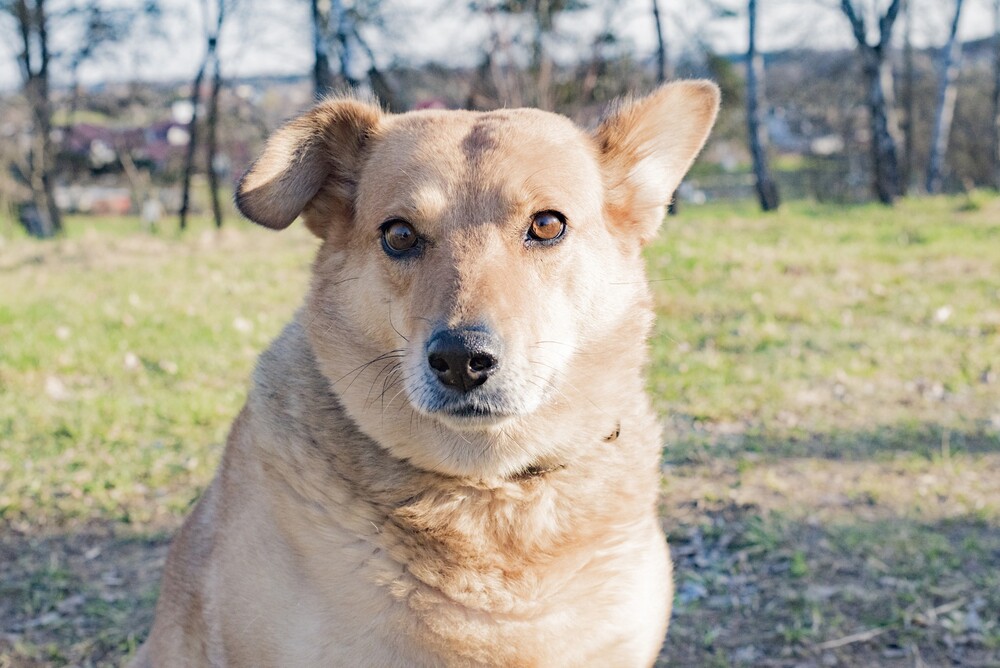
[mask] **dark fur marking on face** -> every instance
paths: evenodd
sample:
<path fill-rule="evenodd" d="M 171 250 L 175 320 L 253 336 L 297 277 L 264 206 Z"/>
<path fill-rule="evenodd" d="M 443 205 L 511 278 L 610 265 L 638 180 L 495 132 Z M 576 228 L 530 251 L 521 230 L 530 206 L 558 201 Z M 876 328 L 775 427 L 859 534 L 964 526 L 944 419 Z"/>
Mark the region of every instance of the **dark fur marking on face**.
<path fill-rule="evenodd" d="M 498 142 L 494 135 L 497 128 L 496 120 L 483 118 L 477 121 L 462 141 L 461 146 L 463 153 L 470 162 L 474 162 L 480 159 L 484 153 L 489 152 L 497 146 Z"/>

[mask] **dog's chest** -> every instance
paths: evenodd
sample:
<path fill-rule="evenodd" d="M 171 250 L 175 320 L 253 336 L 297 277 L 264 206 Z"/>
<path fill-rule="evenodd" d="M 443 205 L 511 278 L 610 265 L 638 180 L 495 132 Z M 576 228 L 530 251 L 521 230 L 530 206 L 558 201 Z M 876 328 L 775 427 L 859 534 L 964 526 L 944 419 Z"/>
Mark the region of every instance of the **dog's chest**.
<path fill-rule="evenodd" d="M 578 544 L 561 534 L 553 518 L 560 516 L 553 506 L 489 504 L 466 496 L 450 507 L 434 498 L 432 516 L 410 506 L 385 514 L 381 522 L 369 519 L 335 523 L 311 534 L 307 581 L 319 584 L 297 597 L 304 625 L 314 633 L 317 618 L 323 620 L 321 635 L 331 639 L 328 647 L 345 658 L 363 657 L 380 665 L 422 665 L 412 657 L 425 657 L 424 665 L 581 665 L 584 658 L 635 633 L 635 625 L 659 627 L 666 596 L 650 601 L 649 591 L 663 589 L 664 560 L 648 547 L 662 541 L 652 524 L 643 521 L 618 534 L 609 531 L 604 537 L 584 536 Z M 632 621 L 637 610 L 650 611 L 637 622 Z M 627 633 L 617 626 L 627 620 Z M 368 531 L 354 533 L 366 523 Z"/>

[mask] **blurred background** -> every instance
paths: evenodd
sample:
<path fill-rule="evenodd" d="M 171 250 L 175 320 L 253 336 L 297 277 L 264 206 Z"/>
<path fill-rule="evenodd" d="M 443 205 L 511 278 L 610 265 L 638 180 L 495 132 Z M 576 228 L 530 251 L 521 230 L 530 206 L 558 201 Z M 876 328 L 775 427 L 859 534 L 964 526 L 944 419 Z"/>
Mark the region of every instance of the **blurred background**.
<path fill-rule="evenodd" d="M 273 129 L 325 95 L 353 87 L 376 94 L 390 110 L 542 106 L 593 127 L 608 101 L 680 77 L 710 77 L 723 88 L 724 106 L 715 131 L 645 255 L 658 318 L 650 344 L 648 389 L 665 427 L 661 515 L 676 565 L 674 617 L 658 666 L 998 666 L 1000 656 L 1000 0 L 0 0 L 0 666 L 120 666 L 148 633 L 168 542 L 213 474 L 257 357 L 293 315 L 306 290 L 318 241 L 298 224 L 278 234 L 240 220 L 231 202 L 234 185 Z"/>
<path fill-rule="evenodd" d="M 676 77 L 710 77 L 723 86 L 725 103 L 721 121 L 699 166 L 680 193 L 682 203 L 757 198 L 770 209 L 784 198 L 839 202 L 891 201 L 904 194 L 950 192 L 1000 186 L 997 139 L 1000 69 L 997 42 L 998 9 L 995 0 L 757 0 L 478 0 L 466 2 L 388 0 L 268 2 L 261 0 L 106 0 L 86 2 L 17 0 L 0 4 L 0 139 L 0 211 L 39 237 L 61 229 L 61 212 L 134 214 L 149 222 L 210 210 L 219 226 L 232 212 L 228 205 L 230 189 L 271 129 L 325 94 L 350 87 L 372 91 L 393 111 L 432 107 L 485 109 L 529 105 L 554 110 L 591 125 L 609 99 Z"/>

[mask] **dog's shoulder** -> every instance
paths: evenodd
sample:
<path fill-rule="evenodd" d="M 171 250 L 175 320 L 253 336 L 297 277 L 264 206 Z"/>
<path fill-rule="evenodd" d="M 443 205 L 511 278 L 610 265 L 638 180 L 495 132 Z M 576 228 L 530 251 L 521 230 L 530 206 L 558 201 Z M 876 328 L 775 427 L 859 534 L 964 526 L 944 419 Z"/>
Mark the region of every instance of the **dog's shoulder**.
<path fill-rule="evenodd" d="M 257 411 L 264 407 L 276 413 L 295 412 L 295 407 L 289 404 L 290 400 L 300 397 L 315 397 L 329 392 L 329 381 L 321 374 L 306 335 L 305 329 L 300 321 L 301 313 L 291 321 L 258 359 L 252 379 L 251 399 L 258 399 L 251 404 Z"/>

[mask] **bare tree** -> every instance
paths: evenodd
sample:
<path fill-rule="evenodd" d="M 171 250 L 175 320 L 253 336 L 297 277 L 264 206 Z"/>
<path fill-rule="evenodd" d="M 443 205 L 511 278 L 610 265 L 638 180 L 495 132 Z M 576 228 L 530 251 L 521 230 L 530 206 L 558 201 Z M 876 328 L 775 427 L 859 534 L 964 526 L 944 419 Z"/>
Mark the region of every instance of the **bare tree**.
<path fill-rule="evenodd" d="M 534 95 L 531 103 L 543 109 L 551 109 L 553 105 L 552 89 L 553 63 L 546 44 L 554 32 L 556 21 L 560 14 L 585 8 L 586 4 L 581 0 L 498 0 L 488 0 L 483 3 L 472 3 L 473 8 L 479 8 L 483 4 L 496 7 L 499 11 L 507 14 L 525 16 L 531 20 L 532 34 L 530 46 L 530 70 L 534 80 Z"/>
<path fill-rule="evenodd" d="M 765 211 L 777 210 L 780 202 L 777 186 L 770 172 L 767 158 L 768 138 L 766 128 L 762 120 L 762 110 L 765 105 L 764 80 L 764 67 L 763 58 L 757 48 L 757 0 L 748 0 L 748 47 L 746 64 L 747 68 L 747 122 L 749 147 L 752 159 L 756 188 L 761 207 Z"/>
<path fill-rule="evenodd" d="M 857 0 L 841 0 L 841 9 L 849 21 L 862 58 L 862 69 L 865 77 L 867 105 L 869 109 L 871 132 L 871 144 L 874 172 L 874 189 L 877 197 L 883 204 L 892 204 L 901 191 L 896 137 L 898 133 L 893 102 L 893 74 L 888 55 L 893 27 L 899 13 L 901 0 L 892 0 L 884 14 L 878 16 L 878 41 L 869 45 L 867 25 L 863 14 L 855 4 Z"/>
<path fill-rule="evenodd" d="M 339 47 L 338 51 L 341 77 L 346 84 L 353 88 L 359 85 L 360 81 L 353 76 L 352 69 L 352 51 L 350 38 L 354 30 L 353 26 L 354 18 L 346 10 L 342 0 L 330 0 L 331 18 L 334 23 L 334 37 Z"/>
<path fill-rule="evenodd" d="M 191 203 L 191 187 L 195 166 L 195 161 L 198 145 L 198 113 L 202 87 L 207 70 L 214 62 L 216 74 L 214 81 L 222 82 L 218 78 L 218 48 L 219 36 L 227 16 L 227 0 L 217 0 L 214 23 L 210 21 L 208 0 L 202 0 L 201 7 L 205 29 L 206 49 L 193 82 L 189 98 L 191 110 L 191 119 L 188 126 L 188 140 L 182 186 L 182 200 L 179 215 L 179 226 L 181 230 L 186 229 Z M 217 200 L 218 194 L 216 189 L 212 188 L 213 211 L 216 215 L 216 226 L 221 227 L 221 208 Z M 208 156 L 208 173 L 211 181 L 212 177 L 214 157 L 214 149 Z M 214 121 L 209 130 L 211 138 L 210 144 L 214 145 Z M 217 98 L 218 90 L 213 82 L 213 97 Z"/>
<path fill-rule="evenodd" d="M 45 238 L 62 232 L 61 216 L 54 197 L 54 153 L 51 137 L 51 125 L 52 109 L 50 93 L 50 68 L 52 60 L 50 45 L 50 20 L 46 0 L 14 0 L 1 3 L 0 8 L 14 18 L 20 43 L 17 58 L 26 97 L 31 111 L 32 129 L 27 179 L 29 184 L 36 221 L 30 231 Z"/>
<path fill-rule="evenodd" d="M 332 89 L 333 85 L 329 61 L 328 32 L 330 16 L 329 0 L 310 0 L 314 52 L 313 73 L 314 95 L 318 100 Z"/>
<path fill-rule="evenodd" d="M 665 40 L 661 14 L 658 0 L 652 0 L 652 9 L 653 19 L 656 31 L 657 41 L 657 83 L 664 83 L 668 78 L 668 64 Z"/>
<path fill-rule="evenodd" d="M 512 41 L 507 33 L 498 4 L 491 0 L 480 1 L 475 0 L 468 5 L 472 11 L 479 12 L 486 17 L 489 27 L 489 36 L 484 45 L 482 60 L 477 68 L 477 76 L 473 80 L 467 100 L 467 107 L 474 109 L 486 109 L 499 105 L 517 107 L 523 106 L 522 86 L 514 69 L 504 66 L 511 60 L 510 55 L 513 46 Z"/>
<path fill-rule="evenodd" d="M 959 71 L 961 55 L 961 46 L 957 38 L 957 32 L 963 6 L 963 0 L 955 0 L 955 8 L 947 41 L 941 55 L 941 69 L 936 99 L 936 107 L 925 186 L 928 193 L 939 193 L 942 188 L 943 179 L 942 174 L 956 102 L 956 94 L 955 81 Z"/>
<path fill-rule="evenodd" d="M 534 74 L 537 82 L 535 104 L 544 109 L 552 109 L 551 83 L 552 75 L 552 60 L 545 46 L 546 37 L 551 33 L 554 27 L 554 19 L 559 10 L 559 2 L 552 0 L 531 0 L 528 4 L 528 12 L 532 15 L 534 24 L 534 36 L 532 44 L 531 70 Z"/>
<path fill-rule="evenodd" d="M 220 198 L 218 176 L 218 170 L 216 169 L 218 116 L 219 98 L 222 86 L 221 67 L 220 59 L 217 53 L 212 62 L 213 73 L 207 112 L 206 124 L 207 134 L 206 146 L 205 167 L 208 178 L 213 217 L 216 228 L 221 228 L 223 224 L 223 215 Z"/>
<path fill-rule="evenodd" d="M 310 0 L 314 46 L 313 83 L 316 96 L 321 97 L 334 88 L 338 83 L 330 64 L 331 54 L 335 54 L 338 61 L 339 83 L 351 88 L 359 87 L 365 82 L 355 74 L 367 58 L 367 80 L 373 92 L 392 110 L 399 110 L 396 92 L 387 75 L 380 70 L 374 51 L 363 34 L 362 27 L 372 27 L 385 31 L 386 23 L 380 0 L 346 3 L 342 0 Z"/>
<path fill-rule="evenodd" d="M 903 127 L 904 145 L 901 185 L 904 193 L 909 191 L 913 177 L 913 168 L 915 144 L 915 74 L 914 51 L 912 42 L 914 15 L 914 0 L 903 0 L 904 28 L 902 102 L 904 113 L 904 123 Z"/>
<path fill-rule="evenodd" d="M 993 45 L 994 49 L 992 106 L 993 120 L 993 184 L 995 189 L 1000 191 L 1000 0 L 993 0 L 993 14 L 994 28 Z"/>

